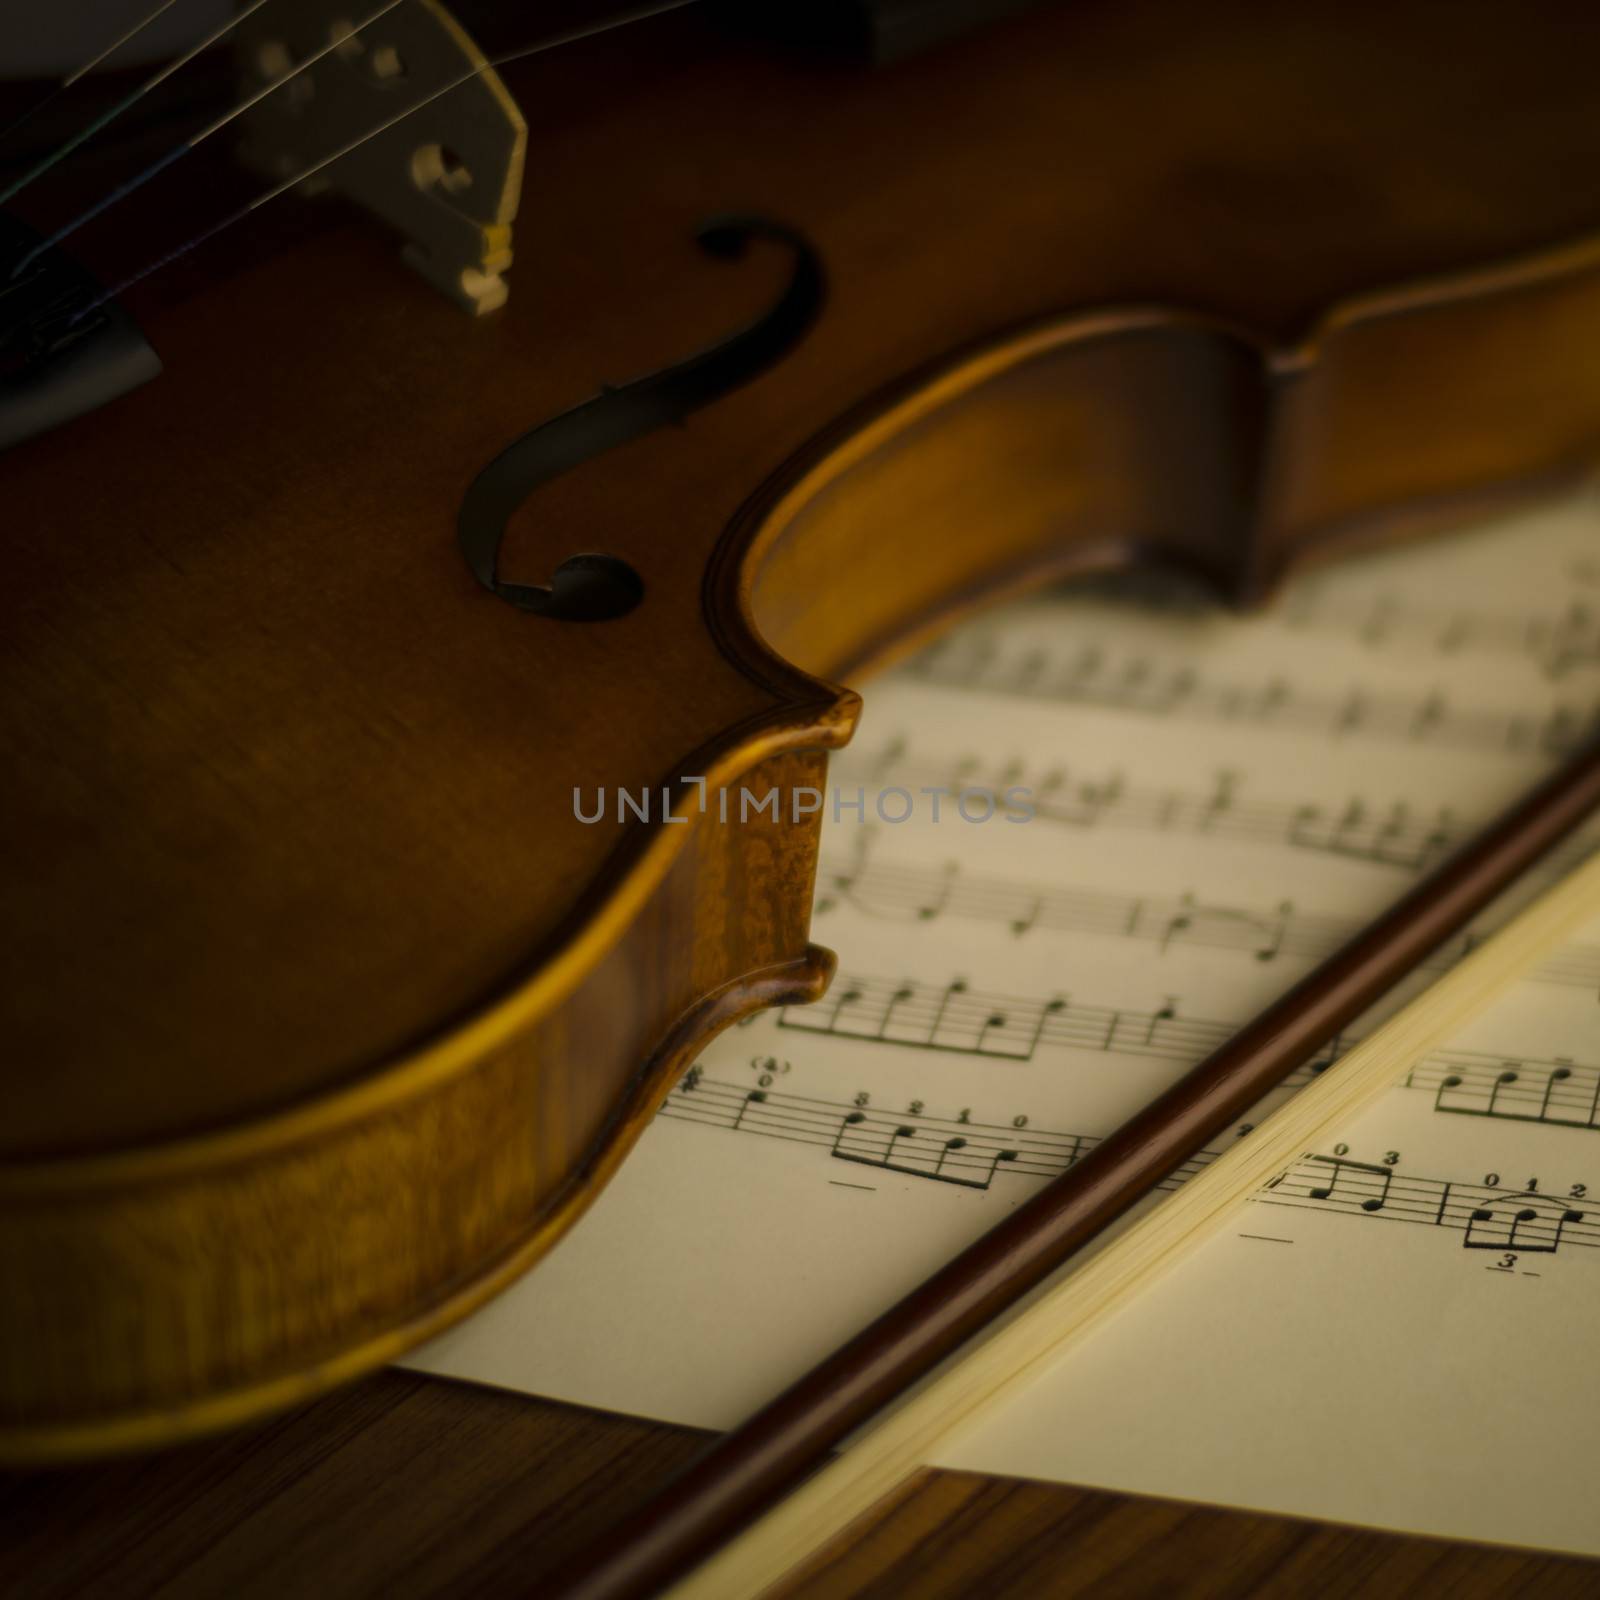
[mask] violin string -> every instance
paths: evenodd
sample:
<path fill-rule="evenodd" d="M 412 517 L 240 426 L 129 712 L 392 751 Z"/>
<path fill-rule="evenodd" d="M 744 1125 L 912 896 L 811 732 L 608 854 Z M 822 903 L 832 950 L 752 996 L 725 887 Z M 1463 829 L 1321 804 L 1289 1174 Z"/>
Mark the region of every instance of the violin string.
<path fill-rule="evenodd" d="M 554 35 L 535 44 L 510 51 L 475 66 L 329 154 L 296 171 L 207 228 L 191 236 L 179 245 L 106 289 L 69 318 L 70 327 L 136 285 L 239 222 L 273 200 L 337 162 L 481 74 L 563 46 L 696 4 L 699 0 L 660 0 L 656 3 L 634 8 L 597 23 Z"/>
<path fill-rule="evenodd" d="M 0 192 L 0 206 L 7 204 L 38 178 L 48 172 L 190 61 L 219 41 L 269 0 L 246 0 L 245 4 L 225 22 L 192 47 L 158 70 L 126 96 L 90 122 Z"/>
<path fill-rule="evenodd" d="M 209 138 L 365 30 L 406 0 L 384 0 L 377 10 L 324 45 L 175 146 L 29 249 L 14 265 L 9 276 L 15 278 L 22 274 L 36 259 L 144 185 Z"/>
<path fill-rule="evenodd" d="M 160 0 L 156 7 L 98 53 L 68 74 L 55 87 L 0 130 L 0 142 L 3 142 L 88 74 L 116 53 L 171 7 L 178 0 Z"/>
<path fill-rule="evenodd" d="M 68 89 L 133 39 L 174 4 L 177 0 L 162 0 L 158 5 L 97 55 L 81 65 L 63 79 L 60 88 Z"/>

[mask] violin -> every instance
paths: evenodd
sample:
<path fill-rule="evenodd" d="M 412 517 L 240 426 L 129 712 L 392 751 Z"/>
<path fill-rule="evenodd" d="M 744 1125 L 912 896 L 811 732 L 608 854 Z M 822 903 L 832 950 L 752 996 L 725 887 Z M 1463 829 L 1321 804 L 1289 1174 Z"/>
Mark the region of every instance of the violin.
<path fill-rule="evenodd" d="M 1289 573 L 1555 491 L 1592 467 L 1600 437 L 1600 130 L 1592 113 L 1593 22 L 1576 7 L 1401 4 L 1354 18 L 1345 7 L 1086 0 L 1044 7 L 876 69 L 785 49 L 692 5 L 471 74 L 478 114 L 403 108 L 486 59 L 440 7 L 409 0 L 359 30 L 307 0 L 241 22 L 256 91 L 316 55 L 298 111 L 250 126 L 276 184 L 319 158 L 289 124 L 329 100 L 330 195 L 289 189 L 156 272 L 98 274 L 44 216 L 48 172 L 6 202 L 7 281 L 39 288 L 0 314 L 0 524 L 6 959 L 0 1032 L 9 1063 L 0 1147 L 0 1458 L 30 1462 L 149 1447 L 253 1419 L 372 1369 L 456 1321 L 538 1261 L 590 1203 L 705 1042 L 757 1008 L 820 997 L 834 962 L 807 934 L 829 755 L 856 727 L 862 678 L 977 604 L 1046 581 L 1154 562 L 1194 572 L 1228 605 L 1257 605 Z M 101 219 L 152 264 L 196 227 L 178 164 Z M 437 245 L 394 248 L 421 212 Z"/>

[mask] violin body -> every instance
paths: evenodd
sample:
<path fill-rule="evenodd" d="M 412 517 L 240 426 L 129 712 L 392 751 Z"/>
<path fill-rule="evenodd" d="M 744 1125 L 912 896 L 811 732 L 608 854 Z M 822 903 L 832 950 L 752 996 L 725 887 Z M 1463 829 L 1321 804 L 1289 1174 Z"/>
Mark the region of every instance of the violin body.
<path fill-rule="evenodd" d="M 510 303 L 474 322 L 396 264 L 391 242 L 358 214 L 298 200 L 128 297 L 164 375 L 0 459 L 6 920 L 0 1185 L 0 1455 L 26 1461 L 146 1446 L 252 1418 L 389 1360 L 469 1311 L 543 1255 L 601 1187 L 677 1077 L 714 1033 L 758 1007 L 817 998 L 833 963 L 807 936 L 828 751 L 849 739 L 861 702 L 847 683 L 983 598 L 1074 573 L 1157 560 L 1200 572 L 1228 602 L 1255 603 L 1290 570 L 1556 488 L 1592 466 L 1600 438 L 1600 129 L 1592 115 L 1593 24 L 1578 9 L 1400 6 L 1355 26 L 1340 8 L 1085 4 L 1050 9 L 875 74 L 789 58 L 720 35 L 691 10 L 508 71 L 530 131 Z M 759 346 L 727 389 L 689 361 L 741 324 Z"/>

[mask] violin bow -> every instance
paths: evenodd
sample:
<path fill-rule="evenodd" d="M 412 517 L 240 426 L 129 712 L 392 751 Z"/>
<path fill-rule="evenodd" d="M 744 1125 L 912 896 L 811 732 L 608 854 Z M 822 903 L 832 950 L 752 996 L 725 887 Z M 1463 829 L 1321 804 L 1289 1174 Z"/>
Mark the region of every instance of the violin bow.
<path fill-rule="evenodd" d="M 1479 913 L 1600 806 L 1600 744 L 1597 738 L 1220 1047 L 1025 1203 L 738 1427 L 715 1441 L 647 1503 L 550 1577 L 540 1590 L 551 1600 L 642 1600 L 689 1573 L 814 1472 L 843 1441 L 992 1323 L 1231 1125 Z M 1458 1007 L 1445 1019 L 1452 1026 L 1493 993 L 1492 970 L 1507 978 L 1589 915 L 1600 915 L 1600 861 L 1592 859 L 1444 978 Z M 1366 1082 L 1385 1065 L 1359 1050 L 1324 1073 L 1319 1084 L 1339 1085 L 1349 1066 Z M 873 1502 L 854 1502 L 835 1529 Z M 1251 1135 L 1261 1139 L 1293 1101 Z M 1414 1001 L 1390 1026 L 1413 1020 Z M 1349 1112 L 1352 1097 L 1344 1097 L 1329 1113 Z M 751 1594 L 719 1586 L 704 1593 Z M 1289 1139 L 1306 1129 L 1286 1122 Z"/>

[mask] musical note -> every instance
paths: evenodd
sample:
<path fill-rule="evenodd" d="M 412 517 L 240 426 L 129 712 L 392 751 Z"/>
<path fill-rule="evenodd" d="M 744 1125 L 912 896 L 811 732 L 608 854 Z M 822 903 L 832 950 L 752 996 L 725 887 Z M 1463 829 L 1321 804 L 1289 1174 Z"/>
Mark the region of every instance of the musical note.
<path fill-rule="evenodd" d="M 891 777 L 903 787 L 936 789 L 953 796 L 964 790 L 988 794 L 999 807 L 1006 789 L 1016 783 L 1033 789 L 1035 822 L 1075 829 L 1101 828 L 1203 836 L 1357 860 L 1414 873 L 1427 871 L 1488 817 L 1462 817 L 1446 805 L 1433 812 L 1399 801 L 1380 806 L 1356 796 L 1332 810 L 1321 801 L 1243 798 L 1237 776 L 1220 772 L 1209 791 L 1131 785 L 1119 770 L 1100 780 L 1072 779 L 1055 768 L 1045 775 L 1052 783 L 1028 783 L 1026 771 L 1011 766 L 987 775 L 976 757 L 958 761 L 913 756 L 905 739 L 895 739 L 892 763 L 844 754 L 839 759 L 839 775 L 853 779 L 867 766 L 881 770 L 880 783 Z M 1590 827 L 1555 848 L 1537 871 L 1540 876 L 1558 876 L 1584 860 L 1600 843 L 1600 831 Z"/>
<path fill-rule="evenodd" d="M 835 980 L 844 993 L 840 1002 L 779 1009 L 775 1023 L 782 1028 L 983 1057 L 1027 1061 L 1042 1044 L 1190 1060 L 1223 1042 L 1232 1030 L 1230 1024 L 1193 1019 L 1178 1020 L 1175 1002 L 1155 1014 L 1071 1003 L 1062 995 L 1040 1000 L 974 990 L 960 978 L 942 986 L 913 982 L 891 985 L 880 979 L 856 976 Z"/>
<path fill-rule="evenodd" d="M 1408 742 L 1468 749 L 1510 750 L 1533 749 L 1552 755 L 1568 753 L 1600 719 L 1600 703 L 1561 706 L 1540 720 L 1518 712 L 1453 707 L 1444 692 L 1431 688 L 1418 699 L 1355 688 L 1333 695 L 1274 676 L 1260 686 L 1209 682 L 1190 666 L 1164 667 L 1148 656 L 1119 661 L 1094 648 L 1052 671 L 1048 653 L 1036 644 L 985 631 L 957 650 L 942 645 L 914 659 L 904 670 L 909 677 L 945 688 L 1096 706 L 1124 713 L 1246 723 L 1302 733 Z"/>
<path fill-rule="evenodd" d="M 1600 1128 L 1600 1067 L 1579 1065 L 1567 1059 L 1548 1061 L 1506 1061 L 1488 1057 L 1473 1059 L 1455 1051 L 1445 1058 L 1443 1074 L 1424 1065 L 1411 1074 L 1419 1087 L 1435 1087 L 1435 1109 L 1442 1113 L 1588 1129 Z"/>
<path fill-rule="evenodd" d="M 1434 607 L 1416 596 L 1390 592 L 1373 596 L 1339 594 L 1311 579 L 1294 589 L 1280 613 L 1281 623 L 1291 631 L 1343 634 L 1374 650 L 1395 649 L 1432 653 L 1445 658 L 1467 653 L 1512 655 L 1530 659 L 1553 681 L 1577 667 L 1600 664 L 1600 617 L 1580 599 L 1553 611 L 1520 613 Z M 1085 623 L 1102 624 L 1108 610 L 1187 618 L 1201 610 L 1194 594 L 1159 575 L 1119 576 L 1114 581 L 1080 582 L 1038 602 L 1079 614 Z M 1568 571 L 1574 581 L 1585 581 L 1581 574 L 1589 569 L 1579 564 Z"/>
<path fill-rule="evenodd" d="M 1257 947 L 1253 953 L 1257 961 L 1263 963 L 1275 960 L 1283 949 L 1294 917 L 1294 907 L 1292 902 L 1286 900 L 1280 903 L 1267 929 L 1267 936 Z"/>
<path fill-rule="evenodd" d="M 1035 894 L 1030 897 L 1024 897 L 1022 913 L 1010 917 L 1010 927 L 1013 935 L 1019 939 L 1036 927 L 1045 905 L 1045 898 L 1043 894 Z"/>
<path fill-rule="evenodd" d="M 765 1091 L 758 1089 L 747 1092 L 732 1125 L 735 1131 L 742 1127 L 746 1115 L 752 1106 L 764 1105 L 768 1098 Z"/>
<path fill-rule="evenodd" d="M 1181 908 L 1168 918 L 1163 928 L 1159 942 L 1159 947 L 1164 955 L 1174 941 L 1193 927 L 1194 921 L 1193 896 L 1186 892 L 1180 902 Z"/>
<path fill-rule="evenodd" d="M 878 758 L 878 768 L 872 775 L 873 779 L 880 782 L 893 771 L 903 757 L 905 749 L 905 740 L 897 736 L 886 743 Z"/>
<path fill-rule="evenodd" d="M 1153 1047 L 1163 1025 L 1176 1020 L 1177 1008 L 1176 1000 L 1169 998 L 1163 1005 L 1149 1016 L 1144 1032 L 1143 1043 L 1147 1051 Z"/>
<path fill-rule="evenodd" d="M 1032 786 L 1036 804 L 1049 806 L 1067 786 L 1067 773 L 1058 766 L 1047 771 L 1041 779 Z M 1014 764 L 1009 770 L 1013 782 L 1023 781 L 1026 770 L 1018 764 Z"/>
<path fill-rule="evenodd" d="M 951 861 L 945 863 L 938 876 L 938 888 L 936 893 L 923 901 L 916 909 L 916 918 L 921 921 L 932 921 L 942 913 L 948 903 L 953 883 L 959 871 L 958 863 Z"/>
<path fill-rule="evenodd" d="M 1000 1165 L 1013 1166 L 1019 1159 L 1019 1150 L 963 1133 L 943 1136 L 923 1125 L 903 1121 L 885 1122 L 857 1109 L 842 1116 L 830 1152 L 834 1159 L 965 1188 L 988 1190 Z"/>
<path fill-rule="evenodd" d="M 1283 902 L 1271 913 L 1203 904 L 1187 891 L 1171 914 L 1157 913 L 1148 901 L 1131 901 L 1130 915 L 1120 931 L 1124 937 L 1136 937 L 1146 933 L 1146 922 L 1159 917 L 1158 945 L 1163 953 L 1180 943 L 1248 952 L 1260 963 L 1275 960 L 1296 933 L 1293 903 Z M 1300 944 L 1314 944 L 1320 948 L 1332 925 L 1325 920 L 1319 929 L 1306 928 L 1307 939 L 1296 943 L 1295 954 L 1309 953 Z M 1326 947 L 1335 949 L 1340 941 L 1335 934 Z M 1597 976 L 1600 976 L 1600 952 L 1597 952 Z M 1146 918 L 1146 908 L 1155 916 Z"/>
<path fill-rule="evenodd" d="M 819 1147 L 834 1159 L 920 1179 L 988 1191 L 1000 1174 L 1041 1181 L 1064 1170 L 1100 1141 L 1098 1135 L 1036 1129 L 1021 1117 L 1011 1125 L 915 1113 L 900 1115 L 770 1090 L 749 1091 L 703 1075 L 685 1079 L 661 1110 L 663 1118 Z M 1252 1198 L 1253 1202 L 1423 1224 L 1461 1233 L 1463 1249 L 1554 1254 L 1563 1244 L 1600 1250 L 1600 1220 L 1567 1199 L 1536 1192 L 1412 1175 L 1389 1165 L 1309 1152 Z M 1174 1190 L 1217 1157 L 1217 1151 L 1203 1151 L 1159 1187 Z"/>
<path fill-rule="evenodd" d="M 1065 996 L 1055 996 L 1038 1010 L 1031 1036 L 1027 1047 L 1026 1058 L 1031 1060 L 1040 1042 L 1047 1024 L 1067 1010 L 1069 1003 Z"/>
<path fill-rule="evenodd" d="M 1359 920 L 1299 910 L 1291 900 L 1262 909 L 1206 903 L 1187 890 L 1172 900 L 1043 886 L 1035 882 L 963 873 L 955 862 L 936 867 L 911 861 L 877 861 L 851 869 L 850 903 L 862 914 L 880 920 L 931 920 L 933 906 L 938 916 L 1004 924 L 1018 937 L 1038 931 L 1143 940 L 1165 953 L 1180 945 L 1243 953 L 1265 963 L 1283 955 L 1311 960 L 1331 952 L 1359 931 Z M 1600 990 L 1600 945 L 1571 943 L 1528 974 L 1531 980 Z M 1467 954 L 1493 927 L 1488 923 L 1463 935 L 1428 959 L 1423 970 L 1443 971 Z M 845 874 L 834 874 L 824 862 L 822 880 L 837 883 Z"/>
<path fill-rule="evenodd" d="M 867 869 L 869 853 L 876 835 L 870 825 L 855 829 L 850 861 L 842 864 L 819 863 L 818 879 L 813 905 L 814 915 L 824 916 L 836 909 L 840 903 L 853 897 L 857 883 Z"/>
<path fill-rule="evenodd" d="M 988 1190 L 1001 1163 L 1016 1162 L 1018 1152 L 1013 1149 L 984 1147 L 974 1151 L 973 1141 L 962 1134 L 928 1142 L 921 1151 L 898 1145 L 897 1140 L 914 1138 L 916 1130 L 903 1126 L 896 1129 L 887 1147 L 879 1154 L 844 1153 L 835 1150 L 844 1159 L 911 1176 L 971 1189 Z"/>
<path fill-rule="evenodd" d="M 1302 1070 L 1305 1075 L 1303 1081 L 1307 1081 L 1323 1072 L 1344 1054 L 1355 1040 L 1355 1036 L 1349 1033 L 1341 1033 L 1335 1035 Z"/>
<path fill-rule="evenodd" d="M 941 1039 L 941 1031 L 953 1004 L 957 1004 L 957 1015 L 962 1015 L 965 1009 L 957 1003 L 968 994 L 968 986 L 965 980 L 958 978 L 948 983 L 939 999 L 937 1009 L 928 1030 L 927 1045 L 932 1048 L 951 1048 L 951 1041 Z M 980 1032 L 970 1047 L 973 1053 L 982 1053 L 983 1032 Z M 906 1000 L 914 997 L 915 988 L 908 986 L 905 995 Z M 993 1007 L 982 1007 L 984 1011 Z"/>
<path fill-rule="evenodd" d="M 1499 1196 L 1488 1204 L 1474 1207 L 1469 1213 L 1463 1242 L 1464 1248 L 1554 1254 L 1561 1243 L 1564 1230 L 1570 1225 L 1584 1221 L 1584 1213 L 1542 1196 Z"/>
<path fill-rule="evenodd" d="M 1486 1114 L 1492 1117 L 1496 1115 L 1499 1107 L 1502 1090 L 1519 1082 L 1520 1074 L 1515 1068 L 1508 1068 L 1497 1075 L 1489 1099 Z"/>
<path fill-rule="evenodd" d="M 983 1053 L 991 1034 L 1004 1029 L 1009 1025 L 1010 1019 L 1007 1013 L 998 1011 L 991 1014 L 984 1023 L 974 1048 L 976 1053 Z"/>
<path fill-rule="evenodd" d="M 920 1113 L 902 1115 L 775 1091 L 751 1092 L 701 1073 L 690 1086 L 687 1076 L 660 1110 L 663 1119 L 816 1146 L 839 1160 L 962 1187 L 987 1190 L 999 1174 L 1041 1178 L 1063 1171 L 1099 1140 L 1092 1136 L 1039 1130 L 1026 1126 L 983 1123 L 969 1118 L 942 1118 Z M 1208 1152 L 1166 1182 L 1169 1189 L 1215 1156 Z M 760 1114 L 747 1114 L 753 1101 Z"/>
<path fill-rule="evenodd" d="M 1547 1072 L 1537 1120 L 1541 1122 L 1556 1120 L 1552 1115 L 1554 1096 L 1558 1086 L 1568 1083 L 1573 1078 L 1573 1068 L 1567 1064 L 1560 1064 Z M 1587 1124 L 1594 1127 L 1596 1109 L 1600 1106 L 1600 1074 L 1597 1074 L 1595 1089 L 1590 1099 Z"/>
<path fill-rule="evenodd" d="M 1547 623 L 1535 632 L 1535 647 L 1550 678 L 1560 678 L 1576 665 L 1593 665 L 1600 660 L 1600 618 L 1582 601 L 1574 601 L 1568 611 L 1552 625 Z"/>
<path fill-rule="evenodd" d="M 774 1018 L 778 1027 L 799 1032 L 1020 1062 L 1032 1061 L 1042 1047 L 1195 1063 L 1236 1033 L 1243 1022 L 1186 1016 L 1175 997 L 1151 1011 L 1092 1004 L 1058 995 L 1045 999 L 977 991 L 961 979 L 942 985 L 855 976 L 837 978 L 833 997 L 814 1005 L 781 1008 Z M 1402 1087 L 1433 1092 L 1435 1111 L 1600 1131 L 1600 1068 L 1568 1061 L 1508 1060 L 1490 1053 L 1454 1049 L 1431 1054 L 1404 1079 Z M 1285 1090 L 1306 1084 L 1358 1041 L 1360 1034 L 1346 1030 L 1284 1081 Z"/>
<path fill-rule="evenodd" d="M 1382 1210 L 1386 1204 L 1393 1175 L 1392 1168 L 1331 1157 L 1314 1156 L 1309 1158 L 1313 1164 L 1326 1165 L 1331 1175 L 1326 1183 L 1311 1188 L 1308 1192 L 1312 1199 L 1352 1203 L 1368 1213 Z"/>
<path fill-rule="evenodd" d="M 1565 1200 L 1526 1190 L 1519 1191 L 1408 1175 L 1383 1166 L 1312 1154 L 1304 1158 L 1254 1199 L 1267 1204 L 1312 1206 L 1348 1215 L 1375 1214 L 1394 1220 L 1424 1224 L 1461 1232 L 1464 1249 L 1554 1254 L 1563 1242 L 1600 1249 L 1600 1225 Z"/>

